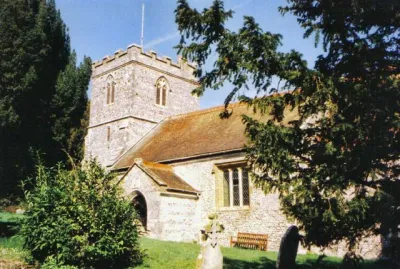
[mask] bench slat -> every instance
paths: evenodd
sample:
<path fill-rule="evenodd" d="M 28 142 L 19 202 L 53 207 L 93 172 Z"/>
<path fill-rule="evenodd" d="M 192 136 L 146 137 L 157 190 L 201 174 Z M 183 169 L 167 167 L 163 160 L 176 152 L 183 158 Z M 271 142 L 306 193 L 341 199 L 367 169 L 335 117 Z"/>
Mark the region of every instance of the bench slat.
<path fill-rule="evenodd" d="M 263 250 L 267 251 L 268 237 L 269 236 L 265 234 L 261 234 L 243 233 L 239 232 L 236 238 L 231 237 L 231 247 L 236 245 L 240 247 L 247 248 Z"/>

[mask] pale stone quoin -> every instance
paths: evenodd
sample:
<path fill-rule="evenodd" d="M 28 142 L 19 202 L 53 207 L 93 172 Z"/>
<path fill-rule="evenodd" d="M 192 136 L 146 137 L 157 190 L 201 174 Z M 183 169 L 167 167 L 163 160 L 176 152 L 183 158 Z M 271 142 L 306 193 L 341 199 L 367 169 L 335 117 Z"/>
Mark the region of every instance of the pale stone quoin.
<path fill-rule="evenodd" d="M 221 245 L 229 246 L 230 236 L 236 236 L 238 232 L 264 234 L 268 234 L 268 250 L 278 251 L 281 239 L 288 227 L 294 224 L 287 220 L 280 208 L 278 193 L 267 194 L 253 185 L 245 168 L 245 159 L 244 146 L 247 140 L 241 114 L 253 114 L 251 109 L 239 104 L 233 104 L 228 109 L 233 113 L 228 120 L 219 118 L 224 106 L 200 110 L 198 98 L 190 93 L 199 85 L 193 74 L 197 66 L 179 57 L 176 63 L 168 57 L 159 57 L 155 51 L 145 52 L 137 45 L 131 45 L 125 50 L 118 50 L 111 56 L 106 56 L 100 61 L 93 63 L 92 88 L 89 126 L 85 144 L 85 158 L 96 158 L 101 165 L 118 173 L 119 181 L 127 197 L 137 209 L 144 229 L 147 236 L 164 240 L 199 242 L 199 232 L 206 223 L 211 212 L 217 212 L 219 222 L 225 226 L 225 231 L 219 235 Z M 376 258 L 380 253 L 382 244 L 379 237 L 366 237 L 362 242 L 358 251 L 365 258 Z M 342 242 L 327 250 L 325 254 L 343 256 L 346 251 L 346 244 Z M 283 125 L 297 117 L 295 112 L 287 110 Z M 307 251 L 301 248 L 300 252 Z"/>

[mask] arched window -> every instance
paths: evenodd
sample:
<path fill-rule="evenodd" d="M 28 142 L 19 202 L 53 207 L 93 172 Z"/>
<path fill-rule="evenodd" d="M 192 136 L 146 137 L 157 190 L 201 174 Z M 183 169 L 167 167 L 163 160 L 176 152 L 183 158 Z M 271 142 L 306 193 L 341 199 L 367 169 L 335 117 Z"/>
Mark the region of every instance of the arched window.
<path fill-rule="evenodd" d="M 169 88 L 168 83 L 165 77 L 161 77 L 157 80 L 156 85 L 156 104 L 166 106 L 167 98 L 167 93 Z"/>
<path fill-rule="evenodd" d="M 114 103 L 115 97 L 115 83 L 113 78 L 110 74 L 107 79 L 107 104 Z"/>

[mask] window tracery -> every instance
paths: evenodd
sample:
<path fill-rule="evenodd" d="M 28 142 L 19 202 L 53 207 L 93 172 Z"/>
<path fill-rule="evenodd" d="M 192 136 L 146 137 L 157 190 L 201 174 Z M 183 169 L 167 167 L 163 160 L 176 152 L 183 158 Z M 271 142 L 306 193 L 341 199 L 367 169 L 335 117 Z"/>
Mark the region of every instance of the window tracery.
<path fill-rule="evenodd" d="M 169 87 L 168 83 L 165 77 L 162 77 L 158 79 L 156 83 L 156 104 L 164 106 L 166 106 L 167 100 L 167 94 Z"/>
<path fill-rule="evenodd" d="M 114 82 L 114 78 L 110 75 L 107 79 L 107 104 L 109 104 L 114 103 L 115 97 L 115 87 L 116 83 Z"/>

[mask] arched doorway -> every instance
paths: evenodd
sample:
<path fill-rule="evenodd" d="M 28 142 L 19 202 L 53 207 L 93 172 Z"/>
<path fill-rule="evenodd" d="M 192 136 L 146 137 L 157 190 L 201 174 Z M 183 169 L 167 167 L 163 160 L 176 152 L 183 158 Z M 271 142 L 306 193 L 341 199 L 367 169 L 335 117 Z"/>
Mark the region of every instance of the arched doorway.
<path fill-rule="evenodd" d="M 138 227 L 139 229 L 137 230 L 145 232 L 147 229 L 147 206 L 146 201 L 142 193 L 138 191 L 134 191 L 132 194 L 132 204 L 134 207 L 138 215 L 138 219 L 142 227 Z"/>

